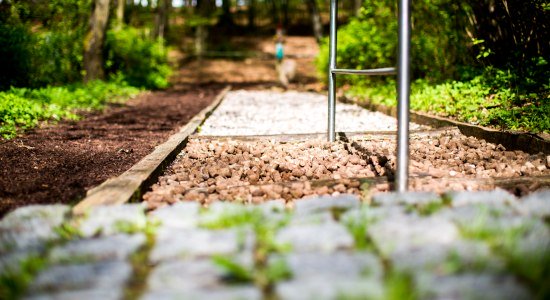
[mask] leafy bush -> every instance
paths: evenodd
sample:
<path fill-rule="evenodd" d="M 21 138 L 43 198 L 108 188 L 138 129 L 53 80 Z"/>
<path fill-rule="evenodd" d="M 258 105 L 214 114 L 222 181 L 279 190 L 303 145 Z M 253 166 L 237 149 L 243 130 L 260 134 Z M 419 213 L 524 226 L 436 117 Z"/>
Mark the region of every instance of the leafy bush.
<path fill-rule="evenodd" d="M 457 25 L 463 23 L 464 7 L 449 0 L 422 0 L 413 2 L 413 11 L 411 45 L 411 69 L 414 77 L 420 77 L 441 80 L 456 74 L 455 66 L 463 65 L 468 59 L 464 52 L 468 43 L 464 32 L 456 31 Z M 388 0 L 365 0 L 360 16 L 338 30 L 337 66 L 341 68 L 362 69 L 395 66 L 397 59 L 398 31 L 396 2 Z M 325 75 L 328 64 L 328 43 L 326 39 L 321 46 L 321 54 L 316 61 L 319 72 Z M 352 77 L 345 77 L 349 81 L 383 81 L 378 78 Z"/>
<path fill-rule="evenodd" d="M 25 26 L 19 25 L 12 25 L 4 23 L 0 21 L 0 67 L 0 90 L 4 90 L 12 86 L 22 86 L 29 83 L 29 79 L 28 75 L 31 71 L 31 49 L 33 41 L 33 38 L 30 32 Z"/>
<path fill-rule="evenodd" d="M 533 132 L 550 132 L 550 95 L 547 91 L 538 93 L 528 93 L 516 88 L 516 83 L 519 79 L 517 75 L 510 71 L 505 71 L 489 67 L 483 72 L 469 80 L 456 81 L 452 80 L 437 84 L 431 83 L 423 79 L 418 79 L 411 84 L 411 110 L 424 111 L 474 124 L 487 125 L 514 130 L 525 130 Z M 372 85 L 356 85 L 348 92 L 353 96 L 366 98 L 375 103 L 392 106 L 396 106 L 396 99 L 395 80 L 388 83 Z"/>
<path fill-rule="evenodd" d="M 0 135 L 4 138 L 14 138 L 19 130 L 23 130 L 37 126 L 40 121 L 48 121 L 46 120 L 58 121 L 62 119 L 77 119 L 76 110 L 102 109 L 107 102 L 111 102 L 137 94 L 139 90 L 128 86 L 122 81 L 107 82 L 95 81 L 84 85 L 80 84 L 60 87 L 48 87 L 40 89 L 14 88 L 4 92 L 0 92 Z"/>
<path fill-rule="evenodd" d="M 157 41 L 153 41 L 138 29 L 130 27 L 125 27 L 121 29 L 110 30 L 107 34 L 106 47 L 108 52 L 107 65 L 107 71 L 112 74 L 122 72 L 130 85 L 135 86 L 156 89 L 164 88 L 168 86 L 168 80 L 171 70 L 167 62 L 167 52 L 162 40 Z"/>

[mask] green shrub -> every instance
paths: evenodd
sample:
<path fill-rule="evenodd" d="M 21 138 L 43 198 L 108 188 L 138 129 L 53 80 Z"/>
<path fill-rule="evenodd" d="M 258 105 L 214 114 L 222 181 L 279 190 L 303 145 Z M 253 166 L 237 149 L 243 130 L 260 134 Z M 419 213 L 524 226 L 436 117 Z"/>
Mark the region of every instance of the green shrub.
<path fill-rule="evenodd" d="M 30 80 L 28 75 L 31 71 L 31 53 L 33 41 L 33 38 L 29 30 L 24 25 L 14 25 L 0 22 L 0 90 L 4 90 L 12 86 L 23 86 L 28 84 Z"/>
<path fill-rule="evenodd" d="M 460 5 L 448 0 L 422 0 L 413 2 L 412 13 L 411 60 L 411 70 L 414 77 L 429 78 L 435 80 L 441 80 L 457 74 L 455 66 L 463 65 L 468 59 L 468 55 L 464 55 L 468 44 L 465 33 L 455 30 L 464 21 L 462 17 L 465 13 L 465 8 Z M 396 1 L 387 0 L 365 0 L 360 16 L 338 30 L 337 66 L 341 68 L 362 69 L 395 66 L 397 59 L 398 33 Z M 321 53 L 316 61 L 319 72 L 325 75 L 328 64 L 328 44 L 326 39 L 321 47 Z M 349 81 L 385 81 L 378 78 L 354 77 L 344 77 Z"/>
<path fill-rule="evenodd" d="M 169 85 L 168 80 L 171 70 L 167 62 L 167 52 L 162 40 L 154 41 L 148 38 L 146 34 L 135 28 L 129 27 L 125 27 L 121 29 L 110 30 L 107 34 L 106 47 L 108 53 L 106 65 L 109 73 L 113 74 L 118 72 L 122 72 L 129 85 L 154 89 L 166 88 Z"/>

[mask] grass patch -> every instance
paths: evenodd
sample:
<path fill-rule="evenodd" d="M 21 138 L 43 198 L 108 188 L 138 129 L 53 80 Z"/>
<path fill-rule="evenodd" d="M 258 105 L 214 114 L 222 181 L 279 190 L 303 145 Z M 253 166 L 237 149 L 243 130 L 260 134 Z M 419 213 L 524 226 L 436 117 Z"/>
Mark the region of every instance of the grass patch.
<path fill-rule="evenodd" d="M 512 83 L 517 81 L 516 75 L 509 72 L 493 68 L 487 68 L 483 73 L 468 80 L 452 80 L 440 83 L 434 83 L 421 79 L 411 82 L 411 110 L 428 112 L 439 116 L 448 117 L 471 124 L 494 127 L 511 130 L 521 130 L 538 133 L 542 132 L 546 133 L 550 132 L 550 95 L 547 90 L 536 93 L 529 93 L 513 87 Z M 396 95 L 395 82 L 390 80 L 386 82 L 367 83 L 359 82 L 348 91 L 348 95 L 362 99 L 367 99 L 373 103 L 389 106 L 396 106 Z"/>
<path fill-rule="evenodd" d="M 0 92 L 0 136 L 5 139 L 14 138 L 20 132 L 37 126 L 41 122 L 46 121 L 75 120 L 79 119 L 77 112 L 84 110 L 99 110 L 105 107 L 106 103 L 120 102 L 139 93 L 139 89 L 129 86 L 120 79 L 111 82 L 95 81 L 85 84 L 78 84 L 54 87 L 47 87 L 38 89 L 18 88 L 12 88 L 6 91 Z"/>

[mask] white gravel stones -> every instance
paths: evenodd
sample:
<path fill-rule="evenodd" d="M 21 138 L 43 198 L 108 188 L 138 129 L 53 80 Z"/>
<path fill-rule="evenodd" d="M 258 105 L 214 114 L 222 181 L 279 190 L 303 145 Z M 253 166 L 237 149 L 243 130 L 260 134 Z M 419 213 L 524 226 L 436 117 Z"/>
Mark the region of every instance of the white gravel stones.
<path fill-rule="evenodd" d="M 17 209 L 6 216 L 0 221 L 0 254 L 4 254 L 11 251 L 18 251 L 35 247 L 41 248 L 46 241 L 58 238 L 54 228 L 61 226 L 71 207 L 64 205 L 32 205 Z"/>
<path fill-rule="evenodd" d="M 155 246 L 150 256 L 150 260 L 155 263 L 166 260 L 171 260 L 181 258 L 192 258 L 209 257 L 213 255 L 224 255 L 237 253 L 241 248 L 250 249 L 252 243 L 250 233 L 246 231 L 234 229 L 220 230 L 192 229 L 177 230 L 170 228 L 162 228 L 158 230 Z"/>
<path fill-rule="evenodd" d="M 435 216 L 429 217 L 404 216 L 399 218 L 382 220 L 374 224 L 368 228 L 368 232 L 372 239 L 376 244 L 383 255 L 388 256 L 397 251 L 405 251 L 421 247 L 428 244 L 435 245 L 443 245 L 450 244 L 459 238 L 459 232 L 453 223 L 443 218 Z"/>
<path fill-rule="evenodd" d="M 352 254 L 344 252 L 337 252 L 330 254 L 309 253 L 297 254 L 291 254 L 286 257 L 293 274 L 292 280 L 279 283 L 277 287 L 277 293 L 281 299 L 336 299 L 340 297 L 346 299 L 350 298 L 357 299 L 381 299 L 384 293 L 384 289 L 382 281 L 383 271 L 381 264 L 377 257 L 369 253 L 358 253 Z"/>
<path fill-rule="evenodd" d="M 438 276 L 428 275 L 418 277 L 417 284 L 421 299 L 476 299 L 499 300 L 513 300 L 532 299 L 528 291 L 523 287 L 511 276 L 502 276 L 490 274 L 473 274 L 467 273 L 465 274 L 446 276 Z"/>
<path fill-rule="evenodd" d="M 84 237 L 90 237 L 97 234 L 106 235 L 112 235 L 128 229 L 141 229 L 145 227 L 147 222 L 144 212 L 145 207 L 141 204 L 126 204 L 128 205 L 105 206 L 100 206 L 93 209 L 88 213 L 86 218 L 82 222 L 79 228 Z"/>
<path fill-rule="evenodd" d="M 229 92 L 222 103 L 202 126 L 200 134 L 217 136 L 238 135 L 261 135 L 284 134 L 320 133 L 326 132 L 327 124 L 327 100 L 326 95 L 311 93 L 289 91 L 284 93 L 267 91 L 240 91 Z M 373 131 L 383 131 L 396 130 L 396 119 L 377 112 L 370 112 L 356 105 L 337 103 L 336 108 L 336 130 L 346 132 Z M 419 125 L 411 124 L 411 129 L 418 129 Z"/>
<path fill-rule="evenodd" d="M 249 299 L 261 299 L 261 294 L 252 284 L 246 285 L 231 286 L 223 283 L 223 271 L 218 267 L 209 259 L 201 259 L 199 260 L 182 260 L 165 262 L 157 266 L 149 277 L 147 284 L 148 292 L 142 299 Z"/>
<path fill-rule="evenodd" d="M 132 274 L 132 269 L 129 263 L 118 261 L 112 261 L 110 262 L 104 262 L 88 264 L 72 265 L 59 265 L 51 267 L 40 273 L 31 285 L 30 290 L 30 294 L 38 294 L 46 292 L 88 290 L 94 289 L 99 290 L 123 290 L 125 284 Z"/>
<path fill-rule="evenodd" d="M 146 242 L 146 238 L 144 234 L 139 233 L 133 235 L 119 234 L 111 236 L 90 239 L 76 240 L 70 242 L 62 246 L 55 247 L 50 253 L 50 262 L 55 263 L 59 263 L 77 261 L 97 261 L 120 260 L 127 260 L 129 256 L 133 253 Z"/>
<path fill-rule="evenodd" d="M 320 224 L 306 224 L 298 226 L 292 225 L 286 227 L 282 229 L 277 233 L 276 240 L 278 243 L 285 244 L 290 244 L 292 247 L 292 251 L 296 253 L 305 252 L 311 252 L 330 253 L 339 250 L 351 249 L 354 245 L 354 242 L 352 237 L 343 225 L 333 222 L 328 222 Z"/>

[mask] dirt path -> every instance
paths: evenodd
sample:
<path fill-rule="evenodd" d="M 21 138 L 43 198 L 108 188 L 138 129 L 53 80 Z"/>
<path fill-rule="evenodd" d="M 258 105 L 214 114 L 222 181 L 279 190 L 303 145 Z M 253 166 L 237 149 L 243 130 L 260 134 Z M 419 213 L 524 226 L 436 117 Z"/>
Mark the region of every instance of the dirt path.
<path fill-rule="evenodd" d="M 190 86 L 177 85 L 170 90 L 143 94 L 123 105 L 109 107 L 105 112 L 89 114 L 84 120 L 77 122 L 63 122 L 57 125 L 51 125 L 33 130 L 13 140 L 0 141 L 0 216 L 20 206 L 32 204 L 61 203 L 72 203 L 82 198 L 87 190 L 99 184 L 108 178 L 119 175 L 153 150 L 155 146 L 161 143 L 172 133 L 210 103 L 223 86 L 214 84 Z"/>

